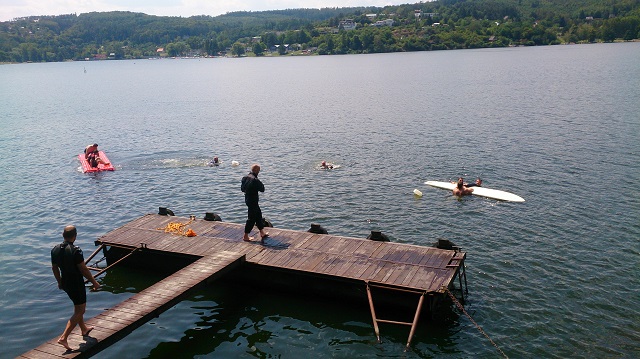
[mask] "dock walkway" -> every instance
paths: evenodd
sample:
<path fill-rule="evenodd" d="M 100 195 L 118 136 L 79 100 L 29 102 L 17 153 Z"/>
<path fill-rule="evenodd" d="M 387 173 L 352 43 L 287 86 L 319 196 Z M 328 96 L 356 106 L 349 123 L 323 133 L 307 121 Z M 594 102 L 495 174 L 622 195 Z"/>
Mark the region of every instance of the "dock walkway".
<path fill-rule="evenodd" d="M 96 326 L 89 341 L 85 342 L 79 334 L 70 337 L 69 344 L 74 348 L 80 345 L 80 352 L 64 353 L 56 338 L 21 356 L 25 358 L 58 358 L 89 357 L 122 338 L 147 321 L 169 308 L 187 295 L 192 289 L 205 281 L 217 278 L 240 263 L 262 266 L 290 273 L 297 273 L 366 284 L 376 334 L 379 338 L 377 323 L 383 322 L 412 325 L 407 347 L 411 339 L 425 295 L 444 294 L 460 273 L 466 256 L 465 252 L 398 243 L 373 241 L 365 239 L 274 228 L 265 228 L 270 236 L 263 242 L 243 242 L 244 225 L 225 222 L 148 214 L 108 233 L 97 240 L 96 245 L 200 258 L 192 264 L 113 308 L 87 321 L 87 325 Z M 369 289 L 369 284 L 422 294 L 413 323 L 404 323 L 377 319 Z M 183 230 L 190 229 L 198 234 L 192 238 L 165 231 L 169 224 L 184 223 Z"/>
<path fill-rule="evenodd" d="M 86 325 L 95 327 L 86 338 L 82 336 L 78 328 L 69 336 L 68 342 L 71 347 L 80 349 L 73 351 L 66 351 L 57 341 L 57 337 L 22 355 L 18 358 L 87 358 L 101 351 L 124 337 L 148 321 L 156 317 L 189 295 L 194 290 L 200 286 L 221 276 L 227 271 L 239 266 L 244 261 L 244 255 L 230 252 L 222 252 L 209 256 L 203 257 L 197 261 L 95 317 L 85 321 Z"/>

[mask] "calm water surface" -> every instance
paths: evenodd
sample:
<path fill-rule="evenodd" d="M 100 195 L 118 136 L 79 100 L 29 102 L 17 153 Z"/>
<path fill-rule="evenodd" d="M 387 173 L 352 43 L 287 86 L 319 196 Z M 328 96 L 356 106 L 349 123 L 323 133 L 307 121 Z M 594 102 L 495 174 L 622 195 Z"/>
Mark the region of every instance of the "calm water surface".
<path fill-rule="evenodd" d="M 246 213 L 238 182 L 253 162 L 261 163 L 266 192 L 260 201 L 265 214 L 277 227 L 304 230 L 319 222 L 333 234 L 364 237 L 372 230 L 381 230 L 395 241 L 427 246 L 444 237 L 466 249 L 469 292 L 466 309 L 509 357 L 635 357 L 640 349 L 640 213 L 640 117 L 640 43 L 324 57 L 83 62 L 0 66 L 0 262 L 0 357 L 12 358 L 60 334 L 72 310 L 67 296 L 57 289 L 50 269 L 49 252 L 67 223 L 77 224 L 80 244 L 88 256 L 96 238 L 163 205 L 184 216 L 214 211 L 227 221 L 243 223 Z M 419 328 L 410 353 L 402 353 L 408 328 L 382 327 L 383 344 L 376 344 L 368 308 L 226 285 L 207 288 L 179 304 L 101 353 L 100 358 L 229 357 L 404 357 L 491 358 L 501 356 L 467 317 L 454 310 Z M 89 295 L 86 317 L 92 317 L 161 279 L 159 274 L 115 269 L 99 279 L 104 289 Z M 425 187 L 423 181 L 456 179 L 482 177 L 486 187 L 511 191 L 527 199 L 525 203 L 504 203 L 473 197 L 456 200 L 446 191 Z M 76 155 L 91 142 L 99 142 L 118 170 L 89 176 L 79 172 Z M 316 170 L 322 159 L 341 165 L 334 171 Z M 224 161 L 219 169 L 205 166 L 214 154 Z M 412 195 L 414 187 L 425 193 L 421 199 Z"/>

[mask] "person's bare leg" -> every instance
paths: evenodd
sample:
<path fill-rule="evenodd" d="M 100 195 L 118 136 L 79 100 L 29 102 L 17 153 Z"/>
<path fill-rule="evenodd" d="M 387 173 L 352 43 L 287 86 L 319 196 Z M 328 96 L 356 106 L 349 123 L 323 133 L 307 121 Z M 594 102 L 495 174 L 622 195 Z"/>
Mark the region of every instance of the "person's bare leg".
<path fill-rule="evenodd" d="M 83 320 L 83 316 L 85 312 L 86 303 L 78 305 L 74 305 L 74 312 L 67 323 L 66 327 L 63 333 L 57 342 L 68 350 L 73 350 L 68 344 L 68 337 L 74 328 Z"/>
<path fill-rule="evenodd" d="M 252 237 L 250 237 L 248 233 L 245 233 L 243 237 L 243 241 L 248 241 L 246 242 L 252 241 Z"/>
<path fill-rule="evenodd" d="M 86 325 L 83 318 L 82 318 L 78 325 L 80 327 L 82 336 L 88 336 L 89 334 L 94 328 L 93 326 L 86 326 Z"/>
<path fill-rule="evenodd" d="M 106 166 L 110 164 L 110 163 L 105 161 L 100 158 L 97 158 L 98 162 L 99 163 L 100 163 Z"/>

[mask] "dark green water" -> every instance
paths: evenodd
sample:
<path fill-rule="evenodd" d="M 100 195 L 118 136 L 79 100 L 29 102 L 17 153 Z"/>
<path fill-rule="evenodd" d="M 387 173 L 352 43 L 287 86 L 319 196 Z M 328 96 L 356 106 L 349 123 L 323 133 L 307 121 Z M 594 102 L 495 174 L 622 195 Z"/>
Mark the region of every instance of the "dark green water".
<path fill-rule="evenodd" d="M 171 60 L 0 65 L 0 234 L 0 357 L 14 357 L 60 334 L 72 310 L 68 297 L 57 289 L 49 265 L 49 252 L 66 224 L 73 223 L 80 229 L 78 243 L 88 256 L 97 237 L 163 205 L 184 216 L 214 211 L 227 221 L 243 223 L 246 213 L 238 182 L 253 162 L 260 162 L 267 191 L 261 198 L 262 211 L 277 227 L 302 230 L 317 222 L 334 234 L 363 237 L 379 229 L 398 242 L 427 245 L 445 237 L 466 249 L 469 292 L 467 311 L 509 357 L 635 357 L 640 349 L 640 196 L 636 189 L 640 184 L 640 43 L 593 45 L 348 56 L 252 59 Z M 309 357 L 408 357 L 493 358 L 501 355 L 465 316 L 454 310 L 418 329 L 410 353 L 403 353 L 407 328 L 382 327 L 383 344 L 376 343 L 368 308 L 228 285 L 211 287 L 185 300 L 99 355 L 103 358 L 228 357 L 290 358 Z M 94 316 L 160 279 L 152 274 L 115 270 L 100 279 L 104 290 L 89 294 L 86 318 Z M 485 187 L 507 190 L 526 198 L 526 203 L 502 203 L 474 196 L 458 201 L 446 191 L 424 186 L 423 181 L 453 179 L 483 177 Z M 80 173 L 75 156 L 91 142 L 98 142 L 118 170 L 91 176 Z M 322 159 L 341 165 L 334 171 L 316 170 Z M 205 166 L 215 154 L 224 161 L 220 168 Z M 412 195 L 414 187 L 425 193 L 421 199 Z"/>

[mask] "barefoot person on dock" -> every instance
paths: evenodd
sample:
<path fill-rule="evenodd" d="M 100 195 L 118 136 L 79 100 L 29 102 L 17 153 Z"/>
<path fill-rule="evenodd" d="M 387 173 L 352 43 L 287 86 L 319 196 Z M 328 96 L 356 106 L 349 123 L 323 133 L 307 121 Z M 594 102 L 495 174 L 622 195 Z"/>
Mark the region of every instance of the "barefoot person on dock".
<path fill-rule="evenodd" d="M 259 204 L 259 192 L 264 192 L 265 188 L 262 182 L 257 178 L 260 171 L 260 167 L 257 163 L 251 166 L 251 172 L 242 178 L 241 189 L 245 194 L 245 203 L 248 208 L 248 218 L 245 226 L 243 240 L 246 241 L 251 241 L 252 239 L 249 235 L 255 224 L 258 227 L 262 242 L 269 235 L 262 230 L 265 226 Z"/>
<path fill-rule="evenodd" d="M 68 350 L 72 350 L 67 341 L 68 337 L 77 324 L 80 327 L 82 336 L 87 336 L 93 328 L 85 325 L 83 317 L 86 306 L 86 292 L 84 282 L 84 277 L 92 283 L 92 290 L 100 289 L 100 285 L 95 279 L 85 264 L 82 251 L 81 249 L 73 244 L 76 239 L 77 231 L 74 225 L 69 225 L 64 228 L 63 235 L 64 241 L 53 248 L 51 252 L 52 270 L 58 284 L 58 288 L 64 290 L 72 301 L 74 305 L 74 312 L 67 323 L 66 328 L 57 342 Z"/>

